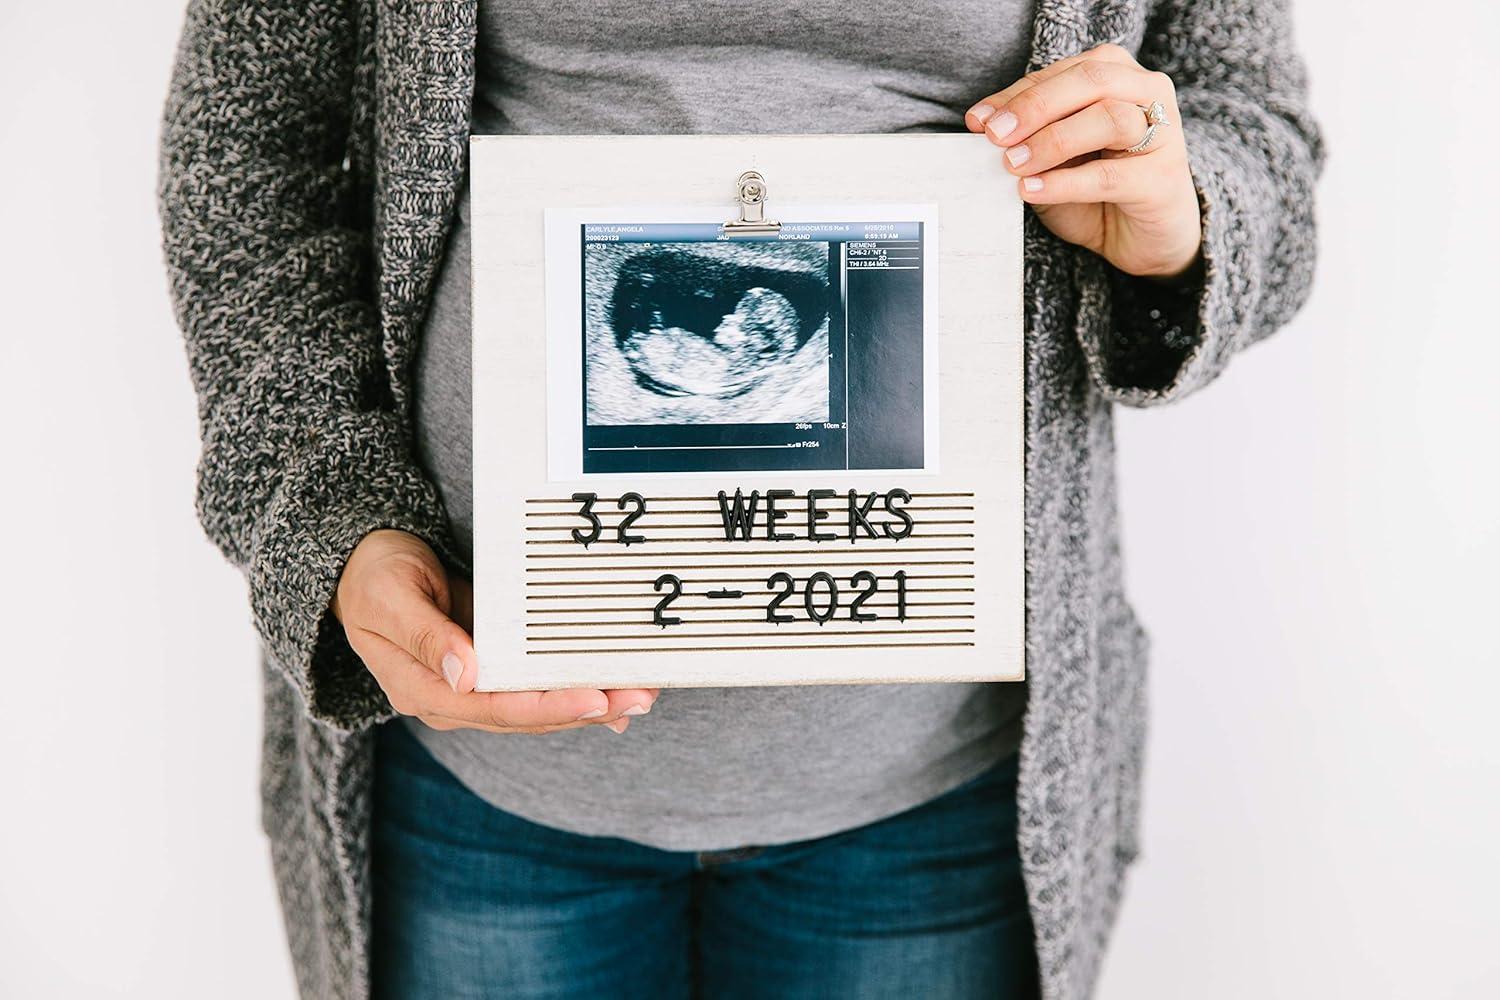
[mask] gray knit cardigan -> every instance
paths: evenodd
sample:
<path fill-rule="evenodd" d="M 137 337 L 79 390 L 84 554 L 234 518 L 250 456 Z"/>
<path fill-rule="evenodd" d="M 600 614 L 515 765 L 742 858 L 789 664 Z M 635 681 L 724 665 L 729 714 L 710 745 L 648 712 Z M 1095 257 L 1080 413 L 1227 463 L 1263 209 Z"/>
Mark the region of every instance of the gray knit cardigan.
<path fill-rule="evenodd" d="M 245 575 L 266 665 L 263 812 L 300 989 L 307 998 L 359 998 L 369 994 L 369 831 L 373 725 L 394 713 L 326 610 L 346 556 L 368 530 L 389 526 L 419 534 L 460 571 L 438 494 L 412 455 L 411 358 L 464 171 L 474 70 L 476 0 L 191 0 L 165 112 L 159 194 L 172 292 L 198 398 L 202 445 L 196 507 L 207 535 Z M 1113 465 L 1111 406 L 1164 404 L 1208 383 L 1236 352 L 1280 327 L 1304 301 L 1315 263 L 1311 189 L 1323 163 L 1319 135 L 1304 106 L 1304 71 L 1290 43 L 1289 0 L 1038 0 L 1032 68 L 1107 41 L 1120 43 L 1176 81 L 1205 230 L 1206 267 L 1200 284 L 1174 291 L 1121 276 L 1092 254 L 1062 243 L 1027 218 L 1026 491 L 1029 706 L 1021 757 L 1020 844 L 1046 998 L 1075 998 L 1090 994 L 1136 844 L 1143 738 L 1146 640 L 1122 591 Z"/>

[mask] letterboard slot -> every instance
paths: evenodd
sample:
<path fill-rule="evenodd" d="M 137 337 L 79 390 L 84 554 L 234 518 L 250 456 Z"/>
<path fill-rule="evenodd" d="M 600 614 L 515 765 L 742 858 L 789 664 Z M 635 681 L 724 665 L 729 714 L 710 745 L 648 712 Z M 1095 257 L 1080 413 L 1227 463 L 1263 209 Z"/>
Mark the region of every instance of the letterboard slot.
<path fill-rule="evenodd" d="M 824 636 L 839 637 L 893 635 L 974 634 L 975 628 L 944 628 L 933 629 L 918 628 L 914 629 L 826 630 L 789 629 L 778 631 L 777 635 L 793 637 Z M 576 641 L 581 638 L 597 641 L 623 641 L 642 640 L 659 641 L 658 635 L 648 633 L 640 635 L 621 634 L 590 636 L 528 636 L 528 642 Z M 693 639 L 750 637 L 751 633 L 723 632 L 693 632 L 684 636 Z"/>
<path fill-rule="evenodd" d="M 717 495 L 711 496 L 663 497 L 645 497 L 647 504 L 655 504 L 675 502 L 716 503 L 718 499 Z M 911 492 L 913 500 L 932 499 L 975 498 L 975 492 L 935 492 L 927 493 Z M 528 504 L 572 504 L 577 503 L 570 498 L 551 497 L 528 498 L 523 501 Z M 601 497 L 598 502 L 616 504 L 620 498 L 616 497 Z"/>
<path fill-rule="evenodd" d="M 594 655 L 656 653 L 693 653 L 749 651 L 773 651 L 882 648 L 887 649 L 917 649 L 971 647 L 976 643 L 966 642 L 867 643 L 853 644 L 840 643 L 715 646 L 675 646 L 604 648 L 525 649 L 526 655 Z"/>
<path fill-rule="evenodd" d="M 528 621 L 524 623 L 527 628 L 619 627 L 623 625 L 648 625 L 654 628 L 661 628 L 648 619 L 635 620 L 577 621 L 578 620 L 548 622 Z M 762 617 L 713 618 L 696 618 L 694 624 L 759 623 L 765 621 Z M 925 615 L 907 615 L 907 620 L 971 621 L 976 618 L 973 614 Z"/>

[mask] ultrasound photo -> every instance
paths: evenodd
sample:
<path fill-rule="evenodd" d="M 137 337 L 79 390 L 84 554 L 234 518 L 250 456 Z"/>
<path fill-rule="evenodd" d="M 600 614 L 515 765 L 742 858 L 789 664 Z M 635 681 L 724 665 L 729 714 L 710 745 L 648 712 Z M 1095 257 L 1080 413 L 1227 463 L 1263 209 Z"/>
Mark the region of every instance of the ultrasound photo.
<path fill-rule="evenodd" d="M 579 310 L 558 305 L 559 323 L 548 330 L 566 364 L 548 368 L 549 393 L 569 423 L 580 418 L 579 470 L 583 475 L 836 470 L 923 470 L 926 465 L 929 407 L 927 349 L 932 334 L 925 314 L 928 280 L 921 221 L 788 221 L 774 238 L 726 238 L 720 222 L 572 222 L 577 216 L 559 211 L 548 241 L 558 275 L 578 275 L 577 284 L 558 283 Z M 559 456 L 573 449 L 571 434 L 558 434 Z"/>
<path fill-rule="evenodd" d="M 584 244 L 585 400 L 587 423 L 592 426 L 731 424 L 788 424 L 829 420 L 829 322 L 830 280 L 837 280 L 828 242 L 727 243 L 723 242 L 646 243 L 594 242 Z"/>

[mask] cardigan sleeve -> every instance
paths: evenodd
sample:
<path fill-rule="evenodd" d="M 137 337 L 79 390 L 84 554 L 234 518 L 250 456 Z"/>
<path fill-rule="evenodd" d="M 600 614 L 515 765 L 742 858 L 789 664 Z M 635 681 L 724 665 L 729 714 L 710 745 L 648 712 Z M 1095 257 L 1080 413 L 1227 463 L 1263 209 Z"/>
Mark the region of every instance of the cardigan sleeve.
<path fill-rule="evenodd" d="M 1316 255 L 1313 191 L 1324 157 L 1320 131 L 1307 112 L 1305 69 L 1292 44 L 1289 0 L 1257 2 L 1253 18 L 1238 12 L 1244 0 L 1160 0 L 1153 12 L 1138 61 L 1174 79 L 1203 226 L 1202 262 L 1194 274 L 1177 285 L 1124 275 L 1086 249 L 1075 255 L 1075 277 L 1079 293 L 1078 333 L 1093 381 L 1107 397 L 1127 405 L 1146 406 L 1175 400 L 1212 381 L 1239 350 L 1267 336 L 1289 320 L 1302 305 L 1310 289 Z"/>
<path fill-rule="evenodd" d="M 413 459 L 409 430 L 392 401 L 369 285 L 371 234 L 350 157 L 351 84 L 359 33 L 346 5 L 336 0 L 191 0 L 180 42 L 163 120 L 158 195 L 171 294 L 197 396 L 201 443 L 195 508 L 208 538 L 246 575 L 254 623 L 270 660 L 296 685 L 311 716 L 340 729 L 356 729 L 393 714 L 383 692 L 348 645 L 329 606 L 346 558 L 365 533 L 386 526 L 422 536 L 445 558 L 452 555 L 445 514 L 435 488 Z"/>

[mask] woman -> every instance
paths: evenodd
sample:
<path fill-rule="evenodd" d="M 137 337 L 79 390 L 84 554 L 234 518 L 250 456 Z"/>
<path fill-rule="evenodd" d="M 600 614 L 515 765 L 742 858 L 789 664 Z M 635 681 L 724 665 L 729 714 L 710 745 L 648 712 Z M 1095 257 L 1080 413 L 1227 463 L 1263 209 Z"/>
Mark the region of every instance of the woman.
<path fill-rule="evenodd" d="M 173 292 L 199 396 L 203 446 L 197 506 L 208 534 L 245 573 L 266 658 L 264 813 L 302 992 L 319 997 L 459 995 L 823 996 L 1078 997 L 1090 991 L 1136 841 L 1146 641 L 1122 592 L 1114 495 L 1111 406 L 1171 402 L 1212 380 L 1235 352 L 1283 325 L 1305 298 L 1313 265 L 1312 187 L 1322 161 L 1284 0 L 1149 0 L 878 4 L 592 4 L 196 0 L 191 4 L 165 118 L 161 200 Z M 469 540 L 465 152 L 469 132 L 892 131 L 962 128 L 987 135 L 1027 203 L 1027 378 L 1028 684 L 711 690 L 478 693 L 467 625 Z"/>

